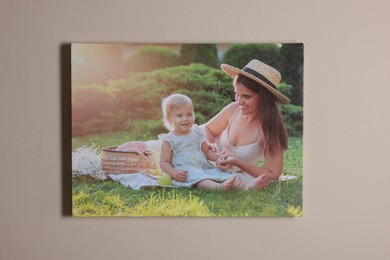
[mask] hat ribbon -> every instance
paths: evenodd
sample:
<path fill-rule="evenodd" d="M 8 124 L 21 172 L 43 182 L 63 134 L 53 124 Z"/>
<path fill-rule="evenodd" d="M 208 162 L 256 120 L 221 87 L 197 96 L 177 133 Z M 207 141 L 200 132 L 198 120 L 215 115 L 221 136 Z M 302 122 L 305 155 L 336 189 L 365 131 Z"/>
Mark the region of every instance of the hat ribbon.
<path fill-rule="evenodd" d="M 247 67 L 246 67 L 242 70 L 244 71 L 251 74 L 256 77 L 262 80 L 266 83 L 270 85 L 271 86 L 276 89 L 276 86 L 264 76 L 256 71 Z"/>

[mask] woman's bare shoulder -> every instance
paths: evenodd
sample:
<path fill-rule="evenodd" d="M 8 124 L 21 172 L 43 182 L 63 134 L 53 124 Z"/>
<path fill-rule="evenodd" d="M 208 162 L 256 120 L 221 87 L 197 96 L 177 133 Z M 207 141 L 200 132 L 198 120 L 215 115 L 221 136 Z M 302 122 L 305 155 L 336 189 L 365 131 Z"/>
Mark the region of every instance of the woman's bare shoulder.
<path fill-rule="evenodd" d="M 232 116 L 238 107 L 236 102 L 233 102 L 224 107 L 221 111 L 206 123 L 205 126 L 206 130 L 211 133 L 214 137 L 220 135 L 225 128 L 227 127 Z"/>
<path fill-rule="evenodd" d="M 238 103 L 237 102 L 233 102 L 229 104 L 222 109 L 221 113 L 224 113 L 230 115 L 235 114 L 233 113 L 237 110 L 238 106 Z"/>

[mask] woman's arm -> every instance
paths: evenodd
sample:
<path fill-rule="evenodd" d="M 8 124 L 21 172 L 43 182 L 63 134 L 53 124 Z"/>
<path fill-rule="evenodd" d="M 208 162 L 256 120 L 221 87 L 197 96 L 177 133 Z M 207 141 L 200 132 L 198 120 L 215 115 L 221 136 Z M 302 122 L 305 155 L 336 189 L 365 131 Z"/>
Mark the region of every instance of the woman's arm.
<path fill-rule="evenodd" d="M 266 154 L 263 166 L 257 166 L 233 157 L 228 157 L 219 161 L 222 167 L 227 167 L 236 166 L 242 170 L 255 178 L 265 173 L 269 180 L 277 180 L 281 176 L 283 169 L 283 151 L 281 151 L 272 156 Z"/>
<path fill-rule="evenodd" d="M 216 115 L 205 124 L 205 137 L 206 141 L 210 143 L 214 143 L 215 141 L 215 137 L 219 136 L 229 124 L 230 117 L 232 116 L 237 108 L 237 104 L 238 103 L 234 102 L 225 107 Z"/>
<path fill-rule="evenodd" d="M 174 169 L 171 163 L 172 157 L 172 152 L 170 144 L 167 141 L 163 141 L 162 144 L 161 148 L 160 163 L 160 167 L 162 171 L 168 174 L 175 180 L 179 182 L 184 182 L 187 178 L 187 172 L 185 171 L 179 171 Z"/>

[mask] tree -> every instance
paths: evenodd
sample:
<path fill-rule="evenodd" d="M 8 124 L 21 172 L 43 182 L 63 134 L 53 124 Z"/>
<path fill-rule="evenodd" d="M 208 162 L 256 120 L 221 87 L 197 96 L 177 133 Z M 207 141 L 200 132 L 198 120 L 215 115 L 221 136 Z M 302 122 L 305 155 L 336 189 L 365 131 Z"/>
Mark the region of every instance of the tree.
<path fill-rule="evenodd" d="M 217 48 L 215 44 L 182 44 L 181 47 L 180 51 L 181 59 L 181 64 L 186 65 L 188 65 L 192 63 L 201 63 L 207 65 L 207 66 L 216 68 L 218 65 L 218 52 Z"/>
<path fill-rule="evenodd" d="M 239 68 L 243 68 L 250 61 L 253 59 L 257 59 L 279 70 L 282 64 L 281 61 L 280 47 L 275 44 L 232 44 L 226 51 L 222 62 Z"/>
<path fill-rule="evenodd" d="M 170 49 L 165 47 L 155 46 L 149 45 L 151 46 L 147 46 L 139 48 L 134 54 L 127 62 L 130 72 L 144 72 L 151 71 L 157 69 L 177 66 L 180 62 L 180 58 L 178 54 L 174 52 Z"/>
<path fill-rule="evenodd" d="M 195 51 L 197 44 L 182 44 L 180 50 L 180 61 L 182 65 L 188 65 L 192 63 L 194 59 L 195 55 Z"/>
<path fill-rule="evenodd" d="M 218 52 L 217 48 L 215 44 L 197 44 L 196 48 L 195 49 L 194 63 L 201 63 L 207 65 L 207 66 L 216 68 L 218 65 Z"/>

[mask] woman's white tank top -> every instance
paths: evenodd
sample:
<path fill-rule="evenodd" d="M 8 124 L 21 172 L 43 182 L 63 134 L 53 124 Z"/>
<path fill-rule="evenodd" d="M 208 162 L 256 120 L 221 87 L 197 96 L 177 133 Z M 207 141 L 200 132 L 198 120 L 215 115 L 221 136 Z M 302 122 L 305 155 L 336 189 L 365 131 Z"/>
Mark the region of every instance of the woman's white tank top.
<path fill-rule="evenodd" d="M 227 151 L 229 155 L 237 158 L 243 161 L 256 165 L 258 161 L 263 155 L 263 150 L 257 142 L 251 144 L 240 146 L 235 146 L 230 143 L 228 135 L 229 135 L 230 124 L 231 122 L 234 118 L 237 112 L 237 109 L 234 114 L 227 127 L 221 134 L 217 140 Z"/>

